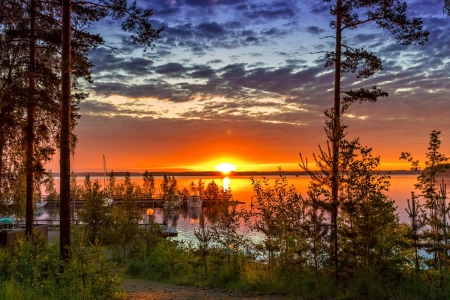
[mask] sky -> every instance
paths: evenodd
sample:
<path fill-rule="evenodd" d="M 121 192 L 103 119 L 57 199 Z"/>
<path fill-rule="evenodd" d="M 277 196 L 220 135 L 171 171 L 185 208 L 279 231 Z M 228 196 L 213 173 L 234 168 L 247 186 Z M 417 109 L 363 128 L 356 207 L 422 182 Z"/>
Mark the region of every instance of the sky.
<path fill-rule="evenodd" d="M 237 171 L 276 171 L 278 167 L 290 171 L 301 170 L 299 152 L 311 161 L 313 153 L 318 153 L 318 146 L 326 147 L 324 111 L 333 107 L 333 69 L 324 68 L 324 51 L 334 50 L 333 31 L 329 26 L 332 17 L 329 12 L 329 4 L 319 0 L 163 0 L 155 1 L 137 0 L 138 6 L 155 9 L 151 21 L 154 28 L 165 28 L 153 49 L 144 50 L 141 46 L 133 45 L 115 20 L 103 20 L 88 29 L 92 32 L 102 34 L 109 44 L 122 50 L 124 54 L 112 54 L 105 48 L 90 52 L 89 59 L 95 66 L 92 70 L 94 84 L 83 83 L 82 89 L 90 93 L 89 99 L 80 104 L 81 118 L 76 129 L 79 141 L 72 163 L 73 171 L 102 171 L 104 154 L 108 170 L 137 172 L 156 171 L 214 170 L 216 164 L 227 162 L 237 165 Z M 450 17 L 443 14 L 441 0 L 408 0 L 408 17 L 422 17 L 426 31 L 430 31 L 429 40 L 424 46 L 400 46 L 390 33 L 370 24 L 344 34 L 346 44 L 371 51 L 381 58 L 384 69 L 369 79 L 359 79 L 353 74 L 345 74 L 343 80 L 344 89 L 378 86 L 388 92 L 390 97 L 379 99 L 377 103 L 357 103 L 350 107 L 342 122 L 348 125 L 347 139 L 359 138 L 361 144 L 372 148 L 374 155 L 381 157 L 381 169 L 409 169 L 408 164 L 399 160 L 402 151 L 408 151 L 423 162 L 431 130 L 441 130 L 442 153 L 450 154 L 450 102 L 448 98 L 450 68 Z M 59 158 L 55 158 L 46 168 L 57 170 Z"/>

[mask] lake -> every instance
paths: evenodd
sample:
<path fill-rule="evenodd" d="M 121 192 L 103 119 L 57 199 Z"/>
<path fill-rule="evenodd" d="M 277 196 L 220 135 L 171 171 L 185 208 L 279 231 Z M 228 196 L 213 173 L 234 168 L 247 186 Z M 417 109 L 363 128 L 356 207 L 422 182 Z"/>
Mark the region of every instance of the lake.
<path fill-rule="evenodd" d="M 195 240 L 193 233 L 198 224 L 199 218 L 201 212 L 199 209 L 183 210 L 176 211 L 164 214 L 163 208 L 155 208 L 155 222 L 162 223 L 166 218 L 168 225 L 174 225 L 179 233 L 177 239 Z M 414 185 L 416 182 L 417 175 L 393 175 L 390 180 L 391 186 L 387 195 L 394 200 L 400 220 L 403 222 L 408 222 L 407 214 L 404 209 L 407 208 L 407 199 L 411 199 L 411 193 L 414 189 Z M 230 185 L 234 199 L 246 203 L 239 205 L 249 207 L 253 193 L 251 182 L 249 177 L 245 176 L 234 176 L 232 177 L 202 177 L 201 179 L 205 182 L 205 186 L 213 180 L 219 185 Z M 289 185 L 294 185 L 298 191 L 304 194 L 311 179 L 307 176 L 288 176 L 287 178 Z M 36 220 L 54 219 L 59 217 L 59 211 L 49 209 L 42 210 L 36 216 Z M 179 188 L 188 187 L 193 180 L 196 184 L 200 178 L 192 177 L 176 177 Z M 259 233 L 249 232 L 248 228 L 242 223 L 240 232 L 250 238 L 257 239 L 261 237 Z M 142 186 L 143 182 L 142 177 L 131 177 L 133 182 Z M 155 177 L 155 185 L 158 189 L 162 181 L 162 177 Z M 149 222 L 145 213 L 145 208 L 142 211 L 142 222 Z M 272 184 L 279 176 L 267 176 Z M 103 177 L 92 177 L 91 180 L 99 179 L 100 183 L 103 184 Z M 124 178 L 116 177 L 116 183 L 123 182 Z M 82 184 L 85 178 L 77 178 L 78 184 Z M 58 187 L 60 182 L 56 176 L 55 181 Z M 445 182 L 449 184 L 450 180 L 448 177 Z M 255 179 L 261 179 L 261 177 L 255 177 Z"/>

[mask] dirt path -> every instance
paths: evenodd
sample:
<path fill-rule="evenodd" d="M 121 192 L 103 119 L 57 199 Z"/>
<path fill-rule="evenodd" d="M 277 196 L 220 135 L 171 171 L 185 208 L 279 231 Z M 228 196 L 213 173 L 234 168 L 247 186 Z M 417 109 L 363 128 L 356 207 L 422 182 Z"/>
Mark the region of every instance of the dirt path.
<path fill-rule="evenodd" d="M 127 293 L 126 300 L 173 300 L 177 299 L 190 300 L 204 299 L 225 300 L 239 299 L 260 300 L 291 299 L 296 299 L 283 295 L 272 295 L 250 296 L 241 293 L 227 293 L 218 289 L 212 288 L 200 288 L 174 285 L 140 279 L 123 279 L 124 284 L 122 289 Z"/>

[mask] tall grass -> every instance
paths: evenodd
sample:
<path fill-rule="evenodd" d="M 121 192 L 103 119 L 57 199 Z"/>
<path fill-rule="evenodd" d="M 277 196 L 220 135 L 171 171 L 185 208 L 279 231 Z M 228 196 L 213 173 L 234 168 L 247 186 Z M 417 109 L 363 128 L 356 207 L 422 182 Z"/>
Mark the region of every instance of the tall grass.
<path fill-rule="evenodd" d="M 141 254 L 127 260 L 127 274 L 134 276 L 154 280 L 186 285 L 216 287 L 230 291 L 255 295 L 262 294 L 276 294 L 288 299 L 371 299 L 375 300 L 390 299 L 406 299 L 410 300 L 429 299 L 450 299 L 450 274 L 446 273 L 441 281 L 436 271 L 426 270 L 417 275 L 413 269 L 368 269 L 360 268 L 350 275 L 344 275 L 336 282 L 331 272 L 325 268 L 321 269 L 316 273 L 314 269 L 299 265 L 285 266 L 275 263 L 270 264 L 257 262 L 252 258 L 238 252 L 232 253 L 229 261 L 229 256 L 223 250 L 213 247 L 209 250 L 207 262 L 208 266 L 208 277 L 204 273 L 200 254 L 193 244 L 176 244 L 170 241 L 163 241 L 149 252 Z"/>
<path fill-rule="evenodd" d="M 19 240 L 13 251 L 0 248 L 0 299 L 81 299 L 124 299 L 124 294 L 121 289 L 121 282 L 118 276 L 112 274 L 112 264 L 105 259 L 103 248 L 95 245 L 86 245 L 80 241 L 74 240 L 70 261 L 60 262 L 58 243 L 48 246 L 42 238 L 29 241 Z"/>

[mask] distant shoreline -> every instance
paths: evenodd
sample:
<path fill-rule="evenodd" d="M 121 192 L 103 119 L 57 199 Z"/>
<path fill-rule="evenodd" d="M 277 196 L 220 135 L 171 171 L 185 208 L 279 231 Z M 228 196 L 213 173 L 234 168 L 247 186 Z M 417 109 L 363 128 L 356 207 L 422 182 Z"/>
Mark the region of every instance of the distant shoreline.
<path fill-rule="evenodd" d="M 155 172 L 149 172 L 154 176 L 165 176 L 163 175 L 172 176 L 194 177 L 213 176 L 224 176 L 221 172 L 217 171 L 195 171 L 173 172 L 174 171 L 167 172 L 157 171 Z M 280 175 L 280 171 L 237 171 L 235 172 L 231 172 L 225 176 L 276 176 Z M 406 170 L 393 170 L 389 171 L 385 170 L 379 170 L 380 175 L 417 175 L 417 172 Z M 304 171 L 283 171 L 282 174 L 288 176 L 306 176 L 309 174 Z M 78 172 L 74 174 L 77 176 L 83 176 L 89 175 L 93 177 L 100 177 L 104 175 L 103 172 Z M 114 172 L 115 177 L 121 177 L 125 176 L 127 172 Z M 130 176 L 142 176 L 144 172 L 130 172 Z M 53 176 L 59 177 L 59 173 L 53 173 Z M 107 176 L 110 175 L 108 171 Z"/>

